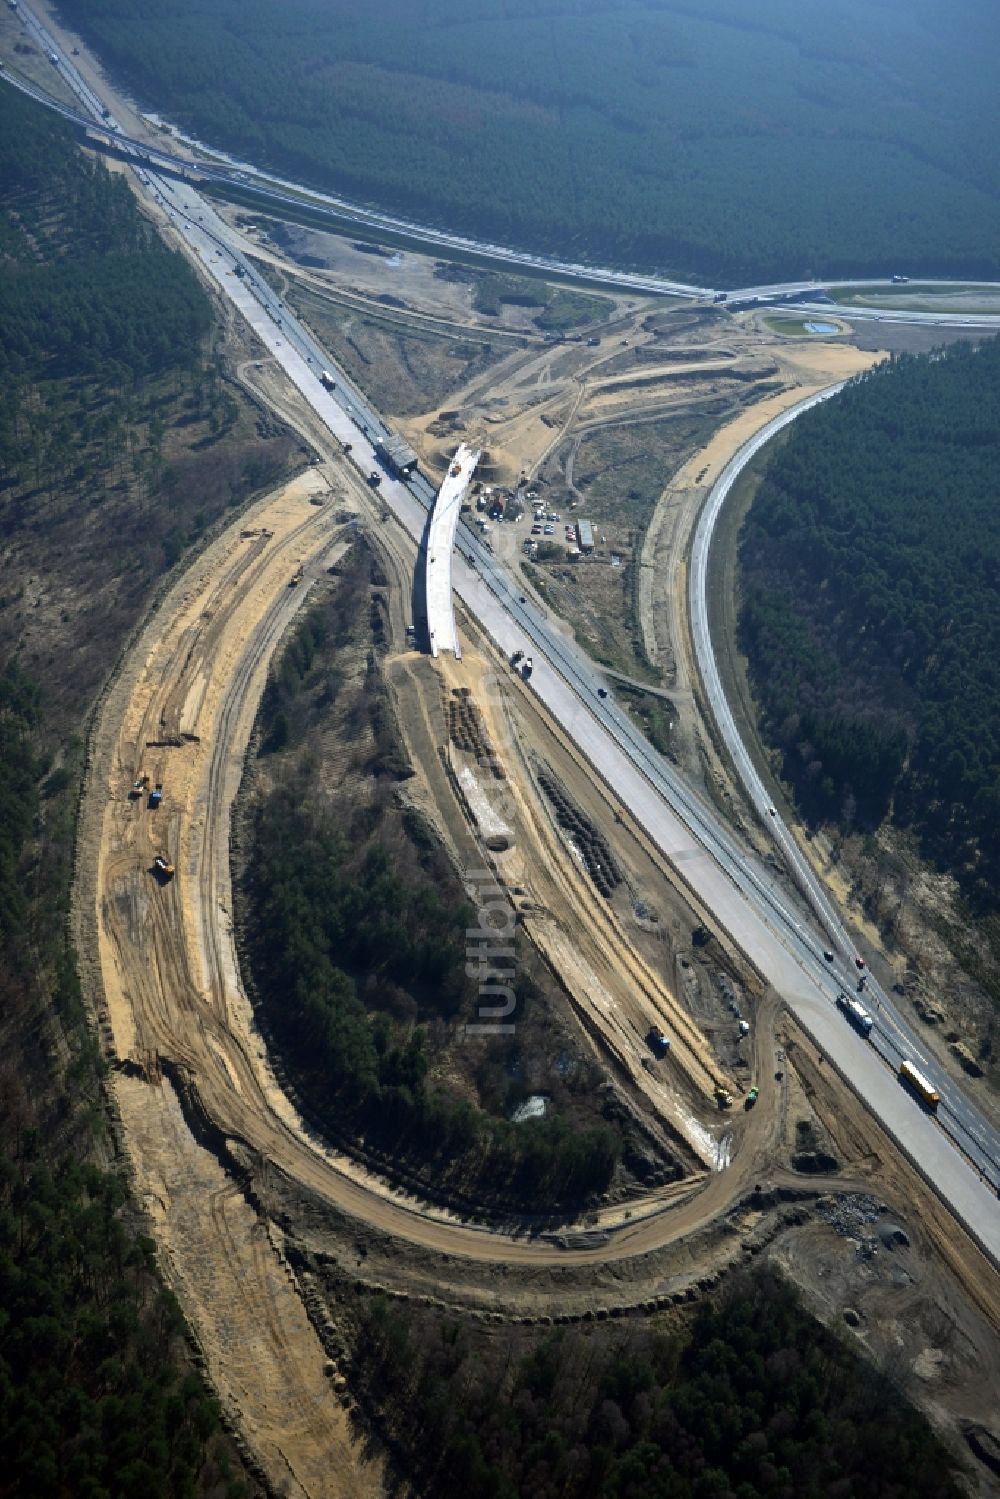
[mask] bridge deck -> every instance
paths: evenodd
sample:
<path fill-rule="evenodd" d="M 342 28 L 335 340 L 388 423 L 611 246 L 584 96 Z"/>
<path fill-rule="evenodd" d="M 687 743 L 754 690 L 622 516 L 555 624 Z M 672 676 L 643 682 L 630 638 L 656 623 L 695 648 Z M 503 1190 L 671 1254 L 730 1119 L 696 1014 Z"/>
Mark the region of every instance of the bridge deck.
<path fill-rule="evenodd" d="M 436 496 L 429 526 L 426 557 L 426 605 L 431 655 L 436 658 L 440 650 L 450 650 L 457 659 L 461 656 L 453 605 L 452 562 L 455 535 L 463 501 L 481 452 L 467 444 L 461 444 L 455 453 L 446 476 Z"/>

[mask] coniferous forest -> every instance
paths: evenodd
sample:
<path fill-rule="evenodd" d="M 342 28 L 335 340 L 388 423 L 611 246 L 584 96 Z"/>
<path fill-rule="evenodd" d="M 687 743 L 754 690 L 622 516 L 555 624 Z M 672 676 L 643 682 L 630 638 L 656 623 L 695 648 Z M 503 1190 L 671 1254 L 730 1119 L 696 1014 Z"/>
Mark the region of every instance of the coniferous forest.
<path fill-rule="evenodd" d="M 137 570 L 138 550 L 124 550 L 117 502 L 140 508 L 133 465 L 147 460 L 193 383 L 211 321 L 210 307 L 185 261 L 168 251 L 140 214 L 124 181 L 82 155 L 64 123 L 0 85 L 0 1094 L 0 1494 L 45 1499 L 87 1495 L 89 1499 L 235 1499 L 255 1493 L 220 1426 L 219 1408 L 186 1353 L 184 1317 L 162 1281 L 110 1138 L 102 1080 L 106 1065 L 84 1004 L 68 923 L 75 815 L 83 757 L 82 718 L 140 602 L 114 592 L 118 575 Z M 89 612 L 101 587 L 100 625 Z M 25 670 L 31 639 L 37 675 Z"/>
<path fill-rule="evenodd" d="M 743 531 L 741 632 L 766 737 L 783 752 L 783 771 L 809 817 L 873 826 L 888 814 L 917 834 L 924 849 L 941 867 L 954 872 L 978 908 L 995 909 L 1000 881 L 1000 338 L 975 348 L 962 344 L 930 356 L 897 358 L 854 380 L 840 395 L 800 417 L 767 469 Z"/>
<path fill-rule="evenodd" d="M 798 276 L 915 272 L 978 276 L 997 273 L 1000 226 L 995 61 L 1000 52 L 1000 14 L 992 0 L 915 0 L 874 6 L 864 0 L 805 6 L 797 0 L 440 0 L 174 0 L 63 0 L 60 9 L 148 106 L 253 161 L 399 213 L 495 241 L 568 256 L 637 264 L 733 285 Z"/>
<path fill-rule="evenodd" d="M 486 1499 L 560 1495 L 568 1499 L 957 1499 L 949 1459 L 926 1422 L 845 1345 L 816 1325 L 790 1289 L 765 1269 L 734 1279 L 717 1302 L 706 1301 L 688 1325 L 559 1329 L 518 1352 L 510 1333 L 478 1336 L 468 1319 L 433 1317 L 379 1299 L 365 1307 L 354 1365 L 369 1409 L 417 1474 L 420 1490 L 431 1499 L 467 1494 Z"/>

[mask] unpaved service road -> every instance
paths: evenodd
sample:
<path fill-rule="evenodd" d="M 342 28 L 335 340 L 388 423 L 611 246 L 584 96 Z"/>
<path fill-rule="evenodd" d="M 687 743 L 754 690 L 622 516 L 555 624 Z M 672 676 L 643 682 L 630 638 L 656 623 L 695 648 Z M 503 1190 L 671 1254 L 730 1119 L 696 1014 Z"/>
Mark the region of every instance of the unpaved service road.
<path fill-rule="evenodd" d="M 103 722 L 118 725 L 117 736 L 99 734 L 91 797 L 106 796 L 96 873 L 96 926 L 100 965 L 116 1057 L 134 1065 L 113 1081 L 138 1196 L 150 1214 L 166 1272 L 202 1345 L 214 1385 L 276 1486 L 292 1495 L 351 1496 L 382 1491 L 376 1466 L 363 1463 L 323 1367 L 325 1357 L 287 1268 L 253 1210 L 215 1157 L 192 1138 L 173 1088 L 161 1075 L 159 1057 L 246 1100 L 261 1093 L 251 1061 L 260 1050 L 235 973 L 232 944 L 217 939 L 229 930 L 228 812 L 271 654 L 315 572 L 343 550 L 330 509 L 309 503 L 324 483 L 307 473 L 264 502 L 210 547 L 166 598 L 150 622 L 105 707 Z M 141 771 L 164 785 L 164 802 L 157 811 L 128 791 Z M 177 865 L 174 882 L 158 882 L 151 865 L 161 851 Z M 289 585 L 301 565 L 305 579 Z"/>
<path fill-rule="evenodd" d="M 735 1168 L 690 1185 L 690 1195 L 636 1210 L 606 1246 L 562 1249 L 543 1239 L 496 1235 L 404 1197 L 359 1166 L 310 1140 L 274 1079 L 239 980 L 231 922 L 229 814 L 271 654 L 315 577 L 344 547 L 331 503 L 309 503 L 325 482 L 315 469 L 256 506 L 202 554 L 157 607 L 102 705 L 81 829 L 80 952 L 96 963 L 109 1051 L 119 1065 L 112 1081 L 138 1197 L 149 1213 L 169 1276 L 204 1350 L 211 1380 L 277 1487 L 316 1497 L 380 1492 L 381 1472 L 362 1460 L 324 1372 L 324 1353 L 266 1221 L 257 1217 L 241 1191 L 247 1159 L 271 1162 L 292 1182 L 363 1223 L 431 1250 L 493 1267 L 498 1259 L 528 1267 L 592 1265 L 642 1254 L 708 1223 L 745 1189 L 767 1148 L 765 1112 L 751 1116 Z M 164 802 L 156 811 L 130 789 L 140 774 L 164 785 Z M 196 1140 L 183 1113 L 175 1081 L 208 1126 Z M 158 852 L 175 864 L 173 880 L 157 879 L 153 861 Z"/>

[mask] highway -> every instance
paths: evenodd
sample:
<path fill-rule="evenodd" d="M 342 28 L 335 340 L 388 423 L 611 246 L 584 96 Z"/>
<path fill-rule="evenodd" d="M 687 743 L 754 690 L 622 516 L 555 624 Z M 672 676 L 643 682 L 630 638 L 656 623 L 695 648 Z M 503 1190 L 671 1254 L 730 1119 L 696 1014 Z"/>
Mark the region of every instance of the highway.
<path fill-rule="evenodd" d="M 459 525 L 453 580 L 459 596 L 505 655 L 527 648 L 536 663 L 530 686 L 604 780 L 618 815 L 632 819 L 662 851 L 682 879 L 792 1008 L 797 1017 L 899 1145 L 993 1259 L 1000 1264 L 1000 1224 L 995 1191 L 997 1160 L 995 1140 L 985 1133 L 960 1155 L 940 1124 L 903 1091 L 876 1051 L 846 1025 L 833 1003 L 841 984 L 822 959 L 823 937 L 807 914 L 654 750 L 614 702 L 596 695 L 602 678 L 582 652 L 531 603 L 523 602 L 516 583 L 465 526 Z M 193 186 L 138 165 L 138 180 L 164 210 L 217 284 L 255 329 L 267 349 L 337 439 L 352 442 L 353 460 L 366 476 L 376 462 L 373 444 L 387 432 L 377 413 L 248 263 L 231 231 Z M 435 490 L 417 474 L 407 483 L 387 477 L 380 488 L 383 498 L 416 541 L 421 537 Z M 317 376 L 322 368 L 335 372 L 335 389 L 326 391 Z"/>
<path fill-rule="evenodd" d="M 992 1257 L 1000 1264 L 1000 1217 L 996 1209 L 997 1156 L 986 1125 L 969 1105 L 962 1111 L 987 1142 L 981 1146 L 970 1132 L 960 1156 L 939 1121 L 927 1116 L 870 1044 L 863 1042 L 834 1006 L 842 983 L 821 957 L 827 938 L 764 866 L 736 842 L 731 832 L 653 749 L 614 700 L 597 697 L 602 678 L 589 659 L 520 592 L 517 584 L 465 524 L 458 524 L 453 579 L 457 593 L 506 656 L 521 648 L 534 656 L 531 686 L 606 783 L 611 803 L 649 836 L 695 895 L 784 998 L 806 1030 Z M 226 243 L 230 230 L 190 184 L 149 177 L 148 186 L 162 197 L 187 242 L 255 328 L 268 349 L 337 438 L 352 443 L 351 457 L 365 477 L 376 462 L 374 443 L 387 432 L 379 416 L 269 287 L 251 274 L 235 275 L 243 257 Z M 421 537 L 436 490 L 419 473 L 407 482 L 385 477 L 379 493 L 417 542 Z M 334 391 L 324 390 L 316 371 L 335 371 Z"/>
<path fill-rule="evenodd" d="M 47 55 L 57 56 L 59 70 L 79 100 L 82 114 L 55 100 L 8 68 L 6 81 L 89 132 L 95 141 L 156 168 L 180 174 L 196 173 L 205 182 L 236 188 L 257 198 L 262 208 L 329 213 L 332 229 L 348 225 L 402 237 L 428 249 L 435 248 L 537 273 L 628 292 L 709 300 L 725 295 L 728 303 L 774 303 L 819 316 L 833 313 L 848 321 L 878 321 L 984 329 L 1000 328 L 1000 313 L 927 312 L 842 306 L 826 300 L 812 301 L 810 297 L 824 297 L 829 281 L 803 280 L 723 290 L 684 282 L 663 275 L 603 267 L 520 251 L 512 247 L 472 238 L 356 204 L 345 198 L 284 179 L 195 140 L 178 135 L 198 151 L 198 160 L 124 134 L 114 118 L 104 116 L 102 103 L 44 25 L 26 5 L 19 4 L 19 13 L 31 35 Z M 880 278 L 836 279 L 836 285 L 852 290 L 884 290 L 892 284 L 890 274 Z M 937 286 L 946 292 L 955 282 L 920 277 L 920 286 Z M 1000 282 L 980 281 L 974 284 L 1000 296 Z"/>
<path fill-rule="evenodd" d="M 718 478 L 701 513 L 694 537 L 689 584 L 689 606 L 695 656 L 709 706 L 737 773 L 760 820 L 777 844 L 787 865 L 808 900 L 830 942 L 830 948 L 840 957 L 830 969 L 844 993 L 854 994 L 859 972 L 854 962 L 858 949 L 797 841 L 778 812 L 737 727 L 721 681 L 709 627 L 708 588 L 709 553 L 717 521 L 733 484 L 747 465 L 775 435 L 808 410 L 837 394 L 844 386 L 841 381 L 787 409 L 758 432 L 735 454 Z M 912 1059 L 941 1095 L 939 1116 L 942 1126 L 995 1187 L 1000 1186 L 1000 1135 L 981 1115 L 907 1023 L 869 968 L 862 1002 L 875 1018 L 871 1042 L 895 1074 L 902 1059 Z"/>

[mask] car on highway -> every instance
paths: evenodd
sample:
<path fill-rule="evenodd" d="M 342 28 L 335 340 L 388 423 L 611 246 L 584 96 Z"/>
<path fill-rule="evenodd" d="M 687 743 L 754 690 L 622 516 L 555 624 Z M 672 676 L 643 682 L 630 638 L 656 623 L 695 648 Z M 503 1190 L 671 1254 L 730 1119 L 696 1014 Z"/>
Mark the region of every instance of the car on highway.
<path fill-rule="evenodd" d="M 771 817 L 776 817 L 776 809 L 773 805 L 768 807 L 768 812 Z"/>

